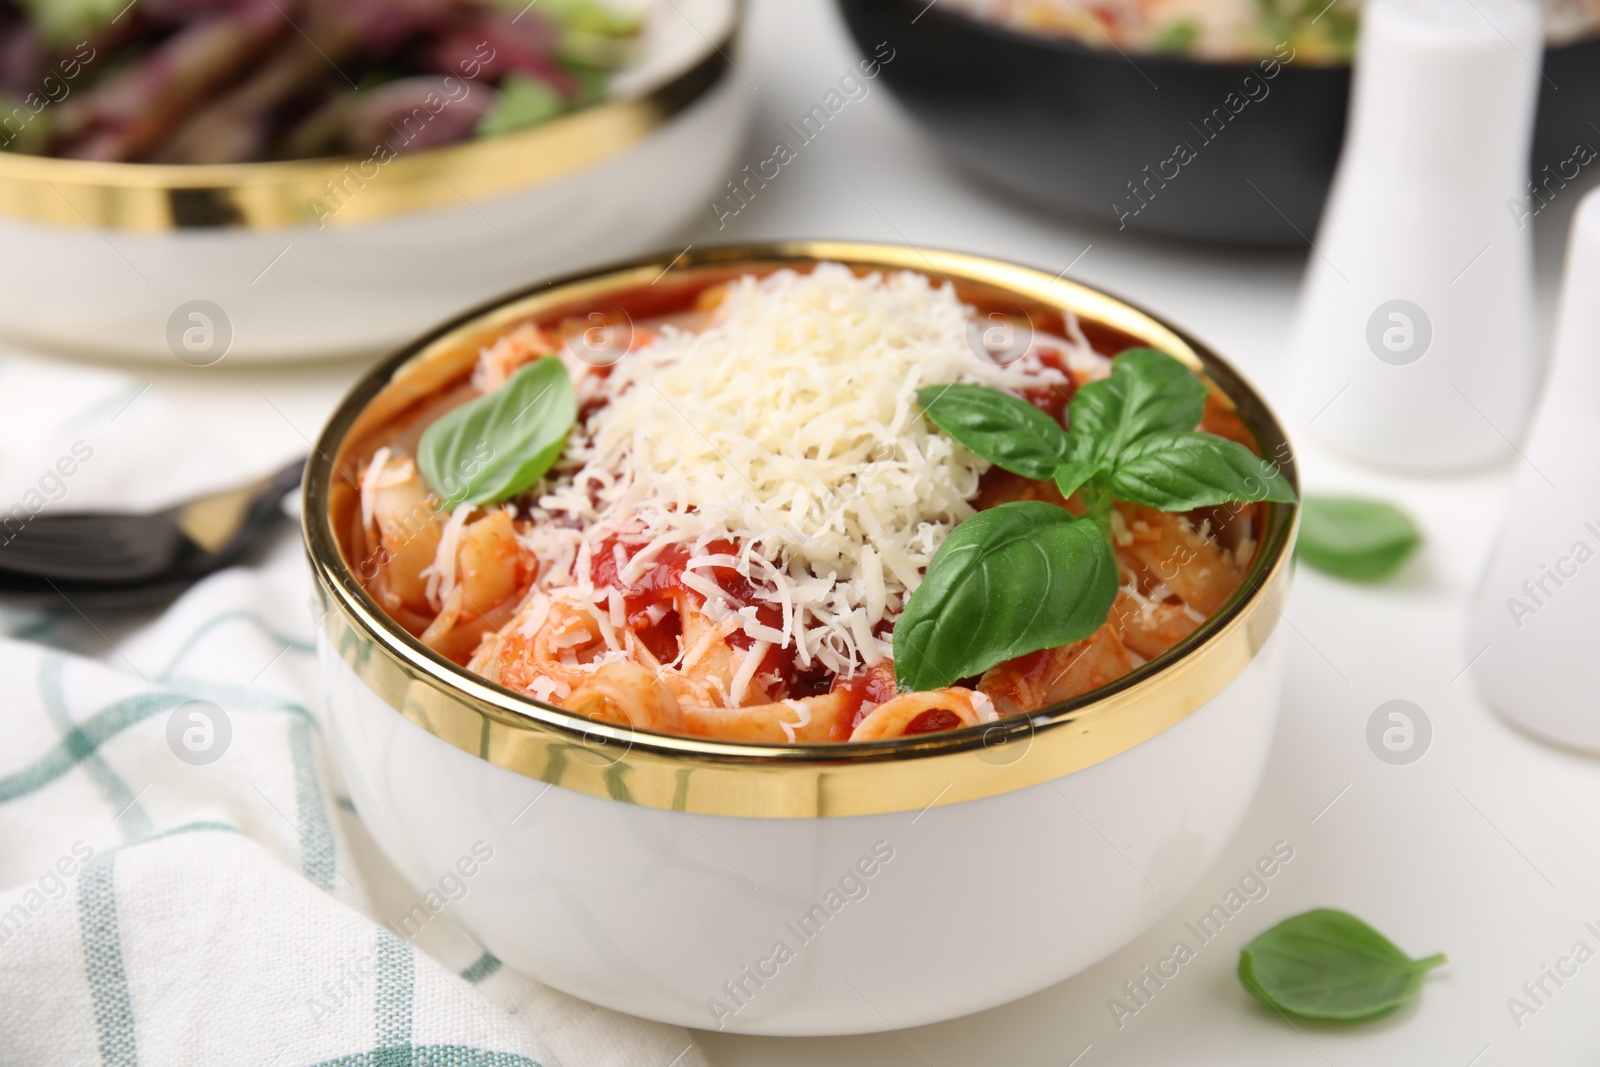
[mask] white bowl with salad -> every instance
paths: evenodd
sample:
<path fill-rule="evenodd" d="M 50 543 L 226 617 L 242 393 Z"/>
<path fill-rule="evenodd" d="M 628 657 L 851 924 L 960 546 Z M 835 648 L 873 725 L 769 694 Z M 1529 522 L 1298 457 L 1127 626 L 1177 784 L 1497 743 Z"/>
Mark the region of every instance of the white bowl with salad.
<path fill-rule="evenodd" d="M 342 0 L 155 0 L 137 5 L 57 0 L 0 1 L 0 199 L 0 339 L 35 348 L 101 356 L 179 359 L 190 364 L 368 354 L 394 345 L 490 293 L 663 244 L 728 176 L 751 112 L 750 88 L 735 66 L 739 0 L 543 0 L 536 6 L 502 0 Z"/>

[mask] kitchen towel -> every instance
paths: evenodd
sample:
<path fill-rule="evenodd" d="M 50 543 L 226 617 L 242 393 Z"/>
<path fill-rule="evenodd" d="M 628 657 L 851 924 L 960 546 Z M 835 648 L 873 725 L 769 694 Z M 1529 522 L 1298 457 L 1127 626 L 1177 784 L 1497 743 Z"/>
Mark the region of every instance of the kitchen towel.
<path fill-rule="evenodd" d="M 292 522 L 246 564 L 211 577 L 159 613 L 107 614 L 60 603 L 34 611 L 0 610 L 0 904 L 0 1062 L 10 1067 L 225 1064 L 258 1067 L 425 1065 L 447 1067 L 700 1067 L 705 1061 L 685 1031 L 590 1006 L 508 970 L 451 923 L 450 905 L 473 891 L 469 869 L 494 861 L 487 845 L 431 886 L 407 887 L 380 856 L 345 794 L 322 738 L 319 673 L 313 656 L 308 577 Z M 119 374 L 14 357 L 0 363 L 0 515 L 31 514 L 36 503 L 147 506 L 254 472 L 231 471 L 160 398 Z"/>

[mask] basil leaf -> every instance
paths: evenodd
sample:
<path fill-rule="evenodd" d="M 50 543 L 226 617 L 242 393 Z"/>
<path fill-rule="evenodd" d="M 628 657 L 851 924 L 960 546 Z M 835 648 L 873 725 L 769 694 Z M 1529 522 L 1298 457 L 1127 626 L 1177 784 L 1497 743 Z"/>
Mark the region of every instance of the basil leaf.
<path fill-rule="evenodd" d="M 1116 497 L 1171 512 L 1237 501 L 1295 502 L 1295 492 L 1277 468 L 1239 444 L 1206 432 L 1158 433 L 1133 442 L 1118 458 L 1109 481 Z"/>
<path fill-rule="evenodd" d="M 1103 466 L 1099 461 L 1092 459 L 1072 458 L 1060 465 L 1053 473 L 1054 480 L 1063 497 L 1069 497 L 1080 489 L 1096 475 L 1102 472 Z"/>
<path fill-rule="evenodd" d="M 1397 508 L 1381 502 L 1349 497 L 1308 497 L 1303 504 L 1296 554 L 1309 565 L 1336 577 L 1357 581 L 1377 581 L 1392 575 L 1422 542 L 1421 534 L 1408 516 Z"/>
<path fill-rule="evenodd" d="M 1354 1021 L 1385 1014 L 1412 1000 L 1419 993 L 1424 974 L 1447 961 L 1443 954 L 1414 961 L 1380 933 L 1349 913 L 1323 907 L 1287 919 L 1248 942 L 1241 950 L 1238 975 L 1247 989 L 1268 1004 L 1289 1015 L 1303 1018 Z"/>
<path fill-rule="evenodd" d="M 1107 538 L 1095 523 L 1076 519 L 1061 507 L 1037 501 L 1020 501 L 985 510 L 957 525 L 932 559 L 923 582 L 910 599 L 893 632 L 894 664 L 901 689 L 922 690 L 941 688 L 1020 655 L 1085 639 L 1105 622 L 1119 587 L 1117 566 Z"/>
<path fill-rule="evenodd" d="M 446 511 L 462 503 L 483 504 L 505 500 L 533 486 L 560 456 L 577 413 L 577 399 L 568 373 L 558 357 L 545 356 L 522 368 L 500 387 L 443 415 L 424 430 L 418 445 L 418 465 L 427 484 L 442 498 Z"/>
<path fill-rule="evenodd" d="M 1070 427 L 1073 433 L 1085 435 L 1101 456 L 1117 457 L 1129 444 L 1154 433 L 1194 431 L 1203 416 L 1207 388 L 1186 365 L 1168 354 L 1147 347 L 1125 350 L 1113 359 L 1111 376 L 1080 387 L 1070 405 Z"/>
<path fill-rule="evenodd" d="M 1067 456 L 1069 447 L 1067 433 L 1052 417 L 1026 401 L 994 388 L 959 383 L 926 387 L 918 391 L 917 399 L 927 416 L 948 434 L 977 455 L 1009 471 L 1032 479 L 1048 479 Z"/>

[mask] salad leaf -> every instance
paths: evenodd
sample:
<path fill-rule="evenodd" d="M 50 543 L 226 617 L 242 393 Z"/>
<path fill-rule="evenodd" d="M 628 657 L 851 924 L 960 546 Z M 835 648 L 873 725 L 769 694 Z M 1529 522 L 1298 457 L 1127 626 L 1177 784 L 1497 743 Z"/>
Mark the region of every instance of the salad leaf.
<path fill-rule="evenodd" d="M 1154 42 L 1154 50 L 1159 53 L 1185 54 L 1192 51 L 1200 36 L 1200 28 L 1197 23 L 1189 19 L 1181 19 L 1166 26 L 1158 33 Z"/>
<path fill-rule="evenodd" d="M 482 504 L 495 503 L 517 495 L 538 482 L 560 456 L 577 413 L 577 399 L 568 373 L 558 357 L 546 355 L 522 368 L 500 387 L 445 414 L 426 428 L 418 444 L 417 461 L 423 477 L 449 511 L 461 503 Z"/>
<path fill-rule="evenodd" d="M 48 140 L 55 118 L 55 109 L 44 108 L 36 112 L 26 106 L 23 98 L 14 98 L 0 90 L 0 144 L 0 153 L 11 152 L 26 154 L 34 152 Z M 17 121 L 19 116 L 27 116 L 18 126 Z"/>
<path fill-rule="evenodd" d="M 542 15 L 566 28 L 592 33 L 612 35 L 636 34 L 641 31 L 647 5 L 642 3 L 621 4 L 609 3 L 598 0 L 540 0 L 539 10 Z M 515 12 L 525 8 L 524 0 L 503 0 L 506 7 Z"/>
<path fill-rule="evenodd" d="M 20 4 L 27 12 L 34 27 L 46 41 L 60 45 L 82 36 L 114 18 L 126 5 L 126 0 L 21 0 Z"/>
<path fill-rule="evenodd" d="M 1238 974 L 1245 987 L 1264 1002 L 1292 1017 L 1355 1022 L 1387 1014 L 1418 996 L 1425 973 L 1447 962 L 1443 953 L 1415 961 L 1376 930 L 1350 913 L 1321 907 L 1287 919 L 1254 938 L 1241 949 Z"/>
<path fill-rule="evenodd" d="M 561 95 L 544 82 L 514 71 L 504 77 L 488 110 L 478 122 L 474 130 L 475 135 L 486 137 L 503 134 L 543 123 L 565 111 L 568 105 Z"/>

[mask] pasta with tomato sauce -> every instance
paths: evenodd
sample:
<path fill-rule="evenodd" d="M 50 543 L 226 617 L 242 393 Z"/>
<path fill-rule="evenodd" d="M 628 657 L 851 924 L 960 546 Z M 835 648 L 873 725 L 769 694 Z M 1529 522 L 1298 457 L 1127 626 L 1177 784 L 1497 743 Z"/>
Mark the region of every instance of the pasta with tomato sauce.
<path fill-rule="evenodd" d="M 914 399 L 921 387 L 961 381 L 1005 391 L 1063 423 L 1078 387 L 1109 375 L 1111 364 L 1068 313 L 1058 335 L 1022 329 L 998 355 L 979 340 L 987 324 L 949 288 L 915 273 L 863 274 L 826 262 L 809 270 L 743 276 L 704 293 L 695 309 L 651 321 L 620 323 L 603 352 L 586 349 L 581 329 L 525 321 L 482 348 L 469 382 L 392 433 L 360 463 L 359 573 L 378 604 L 430 648 L 499 685 L 588 718 L 661 733 L 775 744 L 884 740 L 987 724 L 1074 697 L 1117 679 L 1188 638 L 1237 591 L 1256 551 L 1260 504 L 1239 504 L 1174 514 L 1117 501 L 1108 526 L 1121 585 L 1107 622 L 1086 639 L 1016 657 L 941 689 L 901 692 L 893 658 L 894 625 L 949 532 L 980 511 L 1016 501 L 1042 501 L 1081 515 L 1079 496 L 991 465 L 933 426 Z M 533 363 L 554 358 L 570 381 L 577 414 L 552 466 L 535 484 L 495 503 L 447 505 L 419 467 L 419 441 L 429 421 L 474 398 L 493 396 Z M 1214 393 L 1199 428 L 1255 448 L 1251 434 Z"/>

